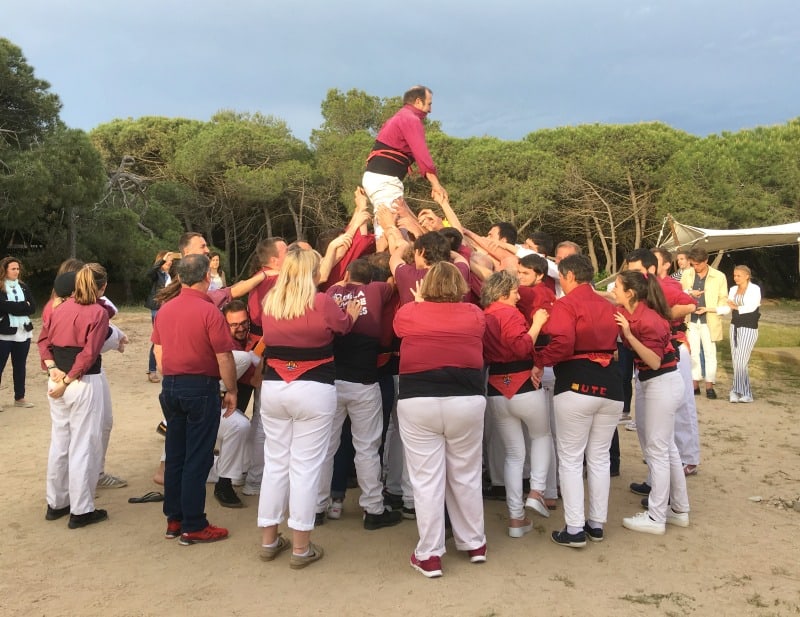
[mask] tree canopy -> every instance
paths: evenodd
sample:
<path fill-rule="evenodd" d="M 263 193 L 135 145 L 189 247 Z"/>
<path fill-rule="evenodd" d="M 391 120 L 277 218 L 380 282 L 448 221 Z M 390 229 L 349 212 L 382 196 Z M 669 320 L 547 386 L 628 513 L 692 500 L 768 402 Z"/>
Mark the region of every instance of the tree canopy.
<path fill-rule="evenodd" d="M 399 97 L 381 98 L 356 89 L 344 92 L 332 88 L 321 103 L 322 122 L 307 144 L 295 137 L 283 119 L 257 113 L 222 109 L 207 121 L 158 117 L 111 120 L 86 133 L 64 127 L 58 118 L 61 104 L 47 82 L 37 78 L 18 47 L 0 38 L 0 237 L 9 252 L 24 252 L 26 266 L 47 271 L 70 254 L 101 261 L 125 285 L 129 302 L 145 290 L 139 282 L 158 249 L 174 248 L 181 232 L 200 231 L 223 252 L 225 268 L 235 277 L 246 275 L 251 252 L 260 238 L 272 235 L 313 240 L 319 232 L 344 226 L 369 150 L 382 123 L 402 105 Z M 520 140 L 503 140 L 489 136 L 462 139 L 446 135 L 437 123 L 426 123 L 428 144 L 461 223 L 482 234 L 496 221 L 512 221 L 523 233 L 543 229 L 557 241 L 572 240 L 584 246 L 598 270 L 613 272 L 629 249 L 653 245 L 667 212 L 684 222 L 706 227 L 739 228 L 798 220 L 800 199 L 800 118 L 781 125 L 697 138 L 660 123 L 573 126 L 534 131 Z M 427 182 L 412 174 L 404 183 L 411 208 L 433 207 Z"/>

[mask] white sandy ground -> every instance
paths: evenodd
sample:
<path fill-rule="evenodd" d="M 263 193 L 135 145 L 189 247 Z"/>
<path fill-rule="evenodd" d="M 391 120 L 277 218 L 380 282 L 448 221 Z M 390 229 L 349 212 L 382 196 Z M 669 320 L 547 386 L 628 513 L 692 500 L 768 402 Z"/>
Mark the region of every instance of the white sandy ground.
<path fill-rule="evenodd" d="M 0 414 L 0 535 L 0 616 L 127 616 L 372 615 L 500 616 L 541 615 L 798 615 L 800 604 L 800 513 L 774 505 L 777 499 L 794 500 L 800 496 L 800 434 L 796 392 L 800 378 L 783 371 L 755 372 L 757 402 L 748 406 L 727 403 L 728 374 L 720 374 L 717 402 L 698 397 L 703 460 L 699 475 L 689 478 L 691 525 L 687 530 L 668 526 L 666 536 L 641 535 L 621 528 L 621 519 L 638 511 L 640 498 L 627 491 L 629 482 L 644 480 L 645 471 L 635 434 L 621 429 L 622 476 L 613 479 L 606 541 L 578 550 L 562 548 L 549 541 L 549 532 L 563 525 L 561 508 L 548 520 L 536 517 L 536 531 L 519 540 L 507 537 L 504 503 L 485 502 L 489 562 L 474 566 L 448 542 L 443 578 L 429 581 L 410 568 L 407 561 L 416 541 L 416 526 L 408 520 L 393 528 L 370 532 L 362 529 L 356 490 L 349 491 L 344 518 L 327 523 L 314 532 L 314 540 L 326 549 L 326 558 L 303 571 L 290 571 L 287 554 L 269 564 L 258 560 L 257 497 L 243 497 L 248 507 L 238 510 L 220 508 L 209 489 L 207 511 L 212 523 L 230 528 L 230 539 L 215 544 L 186 547 L 163 539 L 165 523 L 160 504 L 128 505 L 127 498 L 160 489 L 150 481 L 164 441 L 153 431 L 160 417 L 157 395 L 161 386 L 146 382 L 145 371 L 150 328 L 148 312 L 124 311 L 115 321 L 132 339 L 125 354 L 107 353 L 104 362 L 113 394 L 115 417 L 107 470 L 129 480 L 128 488 L 98 491 L 97 507 L 109 509 L 109 521 L 79 530 L 68 530 L 66 520 L 45 522 L 45 471 L 50 429 L 45 380 L 34 348 L 29 358 L 28 397 L 37 406 L 32 409 L 13 409 L 9 367 L 0 392 L 6 411 Z M 760 504 L 747 499 L 759 495 Z"/>

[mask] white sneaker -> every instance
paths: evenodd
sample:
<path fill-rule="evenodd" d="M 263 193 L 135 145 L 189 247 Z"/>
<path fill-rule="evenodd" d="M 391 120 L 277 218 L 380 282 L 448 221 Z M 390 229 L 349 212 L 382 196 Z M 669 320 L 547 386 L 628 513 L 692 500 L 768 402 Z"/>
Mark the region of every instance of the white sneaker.
<path fill-rule="evenodd" d="M 751 396 L 746 395 L 739 398 L 739 403 L 752 403 L 753 401 L 753 397 Z"/>
<path fill-rule="evenodd" d="M 661 535 L 665 534 L 665 523 L 658 523 L 651 518 L 646 510 L 631 517 L 624 518 L 622 525 L 626 528 L 634 531 L 656 535 Z"/>
<path fill-rule="evenodd" d="M 242 494 L 249 496 L 253 496 L 260 495 L 260 485 L 255 486 L 248 483 L 245 483 L 243 488 L 241 490 Z"/>
<path fill-rule="evenodd" d="M 343 511 L 343 500 L 332 500 L 327 510 L 327 517 L 330 519 L 337 520 L 341 518 Z"/>
<path fill-rule="evenodd" d="M 634 420 L 632 420 L 625 425 L 625 429 L 629 431 L 636 431 L 637 429 L 636 425 Z"/>
<path fill-rule="evenodd" d="M 666 524 L 668 524 L 684 528 L 689 526 L 689 516 L 688 512 L 681 512 L 683 513 L 675 512 L 672 508 L 668 508 L 666 518 Z"/>
<path fill-rule="evenodd" d="M 109 474 L 103 473 L 101 475 L 96 488 L 121 488 L 127 486 L 127 481 Z"/>
<path fill-rule="evenodd" d="M 730 404 L 731 403 L 736 403 L 740 402 L 740 400 L 739 395 L 735 392 L 731 391 L 729 397 Z"/>

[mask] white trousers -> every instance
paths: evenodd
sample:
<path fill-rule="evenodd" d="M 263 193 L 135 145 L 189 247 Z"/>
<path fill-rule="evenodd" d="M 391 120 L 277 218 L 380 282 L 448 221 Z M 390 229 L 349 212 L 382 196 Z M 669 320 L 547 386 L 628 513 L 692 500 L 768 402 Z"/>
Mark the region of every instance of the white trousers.
<path fill-rule="evenodd" d="M 481 478 L 481 446 L 485 397 L 476 396 L 420 397 L 399 400 L 398 405 L 398 419 L 414 495 L 419 541 L 415 550 L 416 557 L 421 560 L 445 554 L 444 512 L 446 503 L 457 550 L 473 550 L 485 545 L 484 519 Z"/>
<path fill-rule="evenodd" d="M 260 486 L 263 478 L 265 443 L 265 435 L 261 412 L 261 396 L 262 388 L 260 387 L 253 391 L 253 408 L 252 417 L 250 423 L 250 430 L 248 438 L 249 462 L 245 484 L 252 487 Z"/>
<path fill-rule="evenodd" d="M 649 468 L 651 489 L 648 499 L 650 517 L 657 522 L 665 524 L 668 504 L 671 502 L 673 509 L 678 512 L 689 512 L 689 506 L 683 464 L 674 440 L 675 416 L 680 400 L 675 394 L 682 391 L 683 380 L 677 370 L 640 382 L 637 378 L 637 385 L 641 386 L 642 395 L 641 404 L 637 403 L 636 411 L 637 427 L 641 417 L 645 419 L 644 444 L 643 450 Z"/>
<path fill-rule="evenodd" d="M 398 375 L 394 375 L 394 385 L 395 393 L 393 406 L 390 416 L 385 439 L 383 467 L 384 471 L 386 490 L 393 495 L 402 495 L 404 507 L 414 509 L 413 490 L 410 481 L 397 419 L 397 407 L 399 390 L 398 385 L 399 379 Z"/>
<path fill-rule="evenodd" d="M 111 394 L 110 387 L 105 372 L 102 368 L 100 374 L 101 379 L 102 395 L 102 409 L 101 434 L 101 448 L 100 473 L 104 472 L 105 468 L 105 462 L 110 440 L 110 436 L 113 426 L 113 418 Z"/>
<path fill-rule="evenodd" d="M 404 187 L 402 182 L 398 177 L 366 171 L 365 171 L 362 177 L 362 186 L 366 194 L 373 206 L 373 214 L 382 206 L 392 209 L 393 200 L 404 197 Z M 376 237 L 380 237 L 383 232 L 376 219 L 374 226 Z"/>
<path fill-rule="evenodd" d="M 381 514 L 384 510 L 382 490 L 380 458 L 378 452 L 380 445 L 383 421 L 381 392 L 378 384 L 362 384 L 339 380 L 335 380 L 337 406 L 333 420 L 330 440 L 321 471 L 316 512 L 324 512 L 330 502 L 331 485 L 334 457 L 341 441 L 342 428 L 345 418 L 349 415 L 351 422 L 352 441 L 355 452 L 354 460 L 360 492 L 359 505 L 365 511 L 371 514 Z"/>
<path fill-rule="evenodd" d="M 258 526 L 265 527 L 282 523 L 288 509 L 288 523 L 290 528 L 299 531 L 313 531 L 316 511 L 316 501 L 321 468 L 328 448 L 333 418 L 336 408 L 336 392 L 334 386 L 317 382 L 296 380 L 288 384 L 282 381 L 264 380 L 261 389 L 261 413 L 265 435 L 264 457 L 265 463 L 258 508 Z"/>
<path fill-rule="evenodd" d="M 492 413 L 485 413 L 484 418 L 483 441 L 484 456 L 489 475 L 490 482 L 494 486 L 503 486 L 504 482 L 505 448 L 499 432 L 495 425 L 495 419 Z"/>
<path fill-rule="evenodd" d="M 239 480 L 246 470 L 246 461 L 248 456 L 249 446 L 250 422 L 244 414 L 238 409 L 228 417 L 224 417 L 225 408 L 222 408 L 217 439 L 219 446 L 219 455 L 216 459 L 211 471 L 218 478 L 224 478 Z"/>
<path fill-rule="evenodd" d="M 730 325 L 730 345 L 732 357 L 733 371 L 733 377 L 732 392 L 742 397 L 752 397 L 752 393 L 749 379 L 748 366 L 749 360 L 753 349 L 758 338 L 758 329 L 739 327 L 736 331 L 736 336 L 734 336 L 734 326 Z"/>
<path fill-rule="evenodd" d="M 566 524 L 570 527 L 582 529 L 586 521 L 584 506 L 583 462 L 585 457 L 588 482 L 589 503 L 588 520 L 597 523 L 607 522 L 608 501 L 610 486 L 610 460 L 609 449 L 616 426 L 623 407 L 623 402 L 566 391 L 555 396 L 556 443 L 559 460 L 560 483 Z"/>
<path fill-rule="evenodd" d="M 552 367 L 545 367 L 542 379 L 542 388 L 545 393 L 545 399 L 550 423 L 551 441 L 551 455 L 544 494 L 545 499 L 558 499 L 558 460 L 555 439 L 555 412 L 554 397 L 555 377 Z"/>
<path fill-rule="evenodd" d="M 70 383 L 62 397 L 58 399 L 48 398 L 52 420 L 51 441 L 48 459 L 46 495 L 48 505 L 55 509 L 63 508 L 69 505 L 72 514 L 79 515 L 94 511 L 94 498 L 101 467 L 102 449 L 103 397 L 102 375 L 97 374 L 83 376 L 80 380 Z M 48 390 L 56 384 L 48 380 Z"/>
<path fill-rule="evenodd" d="M 702 353 L 705 363 L 705 382 L 714 384 L 716 382 L 717 358 L 716 343 L 712 341 L 709 328 L 707 324 L 696 323 L 690 321 L 687 325 L 687 338 L 691 349 L 692 367 L 692 377 L 694 381 L 703 381 L 703 372 L 700 359 Z"/>
<path fill-rule="evenodd" d="M 670 393 L 671 397 L 677 405 L 674 417 L 674 440 L 683 464 L 700 465 L 700 446 L 698 422 L 691 370 L 691 358 L 686 347 L 682 345 L 680 349 L 680 359 L 678 364 L 677 371 L 681 378 L 682 388 Z M 644 415 L 640 418 L 637 414 L 636 421 L 637 434 L 642 452 L 646 459 L 645 434 L 647 419 Z M 635 406 L 637 410 L 645 405 L 643 389 L 640 381 L 636 379 L 634 383 L 635 395 Z M 651 484 L 650 474 L 646 483 Z"/>
<path fill-rule="evenodd" d="M 493 419 L 494 426 L 501 439 L 505 452 L 504 476 L 506 491 L 506 501 L 510 517 L 516 519 L 524 519 L 524 505 L 522 491 L 523 468 L 526 455 L 526 444 L 530 454 L 530 487 L 534 490 L 544 493 L 551 456 L 552 442 L 549 417 L 546 402 L 546 392 L 540 390 L 518 394 L 510 399 L 503 396 L 488 396 L 488 407 Z M 525 425 L 529 436 L 527 445 L 523 429 Z"/>

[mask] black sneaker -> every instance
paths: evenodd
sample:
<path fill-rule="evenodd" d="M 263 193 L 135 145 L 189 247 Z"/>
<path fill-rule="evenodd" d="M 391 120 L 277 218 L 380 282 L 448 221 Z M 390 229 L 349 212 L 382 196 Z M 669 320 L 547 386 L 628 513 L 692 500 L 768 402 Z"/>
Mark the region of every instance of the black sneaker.
<path fill-rule="evenodd" d="M 402 520 L 403 516 L 401 511 L 385 508 L 381 514 L 375 514 L 365 513 L 364 518 L 364 528 L 368 530 L 376 530 L 385 527 L 393 526 L 399 524 Z"/>
<path fill-rule="evenodd" d="M 402 495 L 394 494 L 384 490 L 383 496 L 383 500 L 384 506 L 391 508 L 393 510 L 400 510 L 403 506 L 403 499 Z"/>
<path fill-rule="evenodd" d="M 214 495 L 221 506 L 228 508 L 241 508 L 245 506 L 236 493 L 229 478 L 220 478 L 215 486 Z"/>
<path fill-rule="evenodd" d="M 717 399 L 717 395 L 714 389 L 712 388 L 706 390 L 706 394 L 707 398 L 712 400 Z"/>
<path fill-rule="evenodd" d="M 415 508 L 410 508 L 403 506 L 401 511 L 403 519 L 411 520 L 415 520 L 416 518 Z"/>
<path fill-rule="evenodd" d="M 580 548 L 586 546 L 586 533 L 582 530 L 576 534 L 569 534 L 566 528 L 560 531 L 553 531 L 551 537 L 552 541 L 562 546 L 576 548 Z"/>
<path fill-rule="evenodd" d="M 95 509 L 94 511 L 79 515 L 70 515 L 68 526 L 71 529 L 75 529 L 80 528 L 107 520 L 108 516 L 106 510 L 102 509 Z"/>
<path fill-rule="evenodd" d="M 635 494 L 643 496 L 649 495 L 651 490 L 651 486 L 646 482 L 641 483 L 631 483 L 629 486 L 630 490 Z"/>
<path fill-rule="evenodd" d="M 48 504 L 46 514 L 46 520 L 50 521 L 57 520 L 69 514 L 70 514 L 70 506 L 68 505 L 63 508 L 52 508 Z"/>
<path fill-rule="evenodd" d="M 323 512 L 317 512 L 315 515 L 315 527 L 319 527 L 325 523 L 326 515 L 325 511 L 321 511 Z"/>
<path fill-rule="evenodd" d="M 584 532 L 590 541 L 594 542 L 602 542 L 604 538 L 604 530 L 601 528 L 594 528 L 585 523 L 584 528 Z"/>

